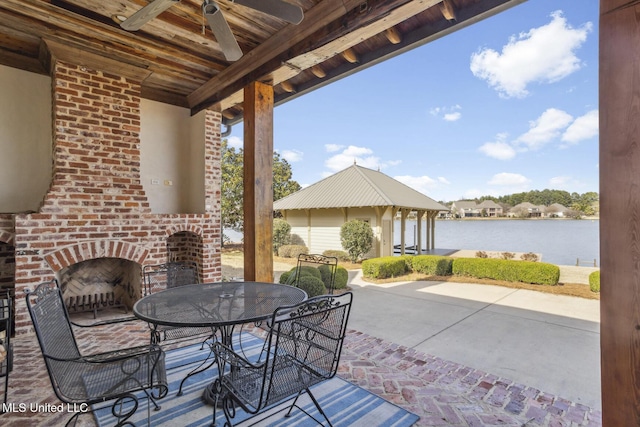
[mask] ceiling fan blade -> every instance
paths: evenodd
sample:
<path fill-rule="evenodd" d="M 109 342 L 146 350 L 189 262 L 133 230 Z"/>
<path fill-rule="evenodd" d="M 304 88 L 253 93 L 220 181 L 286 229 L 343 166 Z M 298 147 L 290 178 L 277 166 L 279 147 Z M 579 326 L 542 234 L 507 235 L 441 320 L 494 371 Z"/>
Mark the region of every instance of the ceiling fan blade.
<path fill-rule="evenodd" d="M 205 0 L 202 7 L 207 21 L 216 39 L 220 46 L 227 61 L 235 61 L 239 59 L 243 56 L 243 53 L 239 46 L 235 37 L 230 28 L 219 7 L 211 0 Z"/>
<path fill-rule="evenodd" d="M 121 28 L 130 31 L 136 31 L 149 21 L 157 16 L 161 13 L 180 1 L 181 0 L 154 0 L 132 15 L 120 24 Z"/>
<path fill-rule="evenodd" d="M 303 11 L 301 7 L 288 3 L 283 0 L 234 0 L 235 3 L 257 10 L 297 25 L 303 20 Z"/>

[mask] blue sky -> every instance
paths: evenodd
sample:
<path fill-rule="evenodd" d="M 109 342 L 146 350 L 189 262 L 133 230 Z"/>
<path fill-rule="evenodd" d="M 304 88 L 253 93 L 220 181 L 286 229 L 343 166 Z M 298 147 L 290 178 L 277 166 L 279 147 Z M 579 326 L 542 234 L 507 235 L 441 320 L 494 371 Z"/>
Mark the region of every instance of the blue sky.
<path fill-rule="evenodd" d="M 530 0 L 495 16 L 374 66 L 277 107 L 274 112 L 274 148 L 291 163 L 294 179 L 305 187 L 353 164 L 379 170 L 436 200 L 447 201 L 490 195 L 495 196 L 548 188 L 580 193 L 598 190 L 598 0 Z M 231 145 L 242 146 L 243 128 L 240 124 L 233 127 L 229 140 Z"/>

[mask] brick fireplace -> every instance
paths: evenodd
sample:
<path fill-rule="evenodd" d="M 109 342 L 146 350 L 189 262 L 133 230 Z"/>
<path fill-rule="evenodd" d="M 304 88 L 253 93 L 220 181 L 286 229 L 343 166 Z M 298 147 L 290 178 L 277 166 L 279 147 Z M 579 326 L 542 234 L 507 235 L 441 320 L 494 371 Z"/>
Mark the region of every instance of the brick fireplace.
<path fill-rule="evenodd" d="M 222 233 L 220 222 L 220 113 L 210 110 L 204 111 L 204 209 L 202 213 L 152 214 L 141 180 L 140 171 L 140 82 L 133 78 L 59 61 L 52 64 L 53 162 L 52 182 L 38 212 L 0 214 L 0 286 L 14 288 L 16 297 L 16 334 L 23 334 L 31 331 L 31 323 L 24 302 L 24 290 L 54 277 L 77 289 L 85 282 L 86 272 L 73 275 L 95 261 L 116 260 L 101 269 L 124 271 L 104 273 L 105 282 L 123 288 L 129 307 L 140 295 L 139 275 L 143 266 L 171 261 L 193 261 L 198 264 L 202 281 L 219 280 L 221 276 L 220 251 Z"/>

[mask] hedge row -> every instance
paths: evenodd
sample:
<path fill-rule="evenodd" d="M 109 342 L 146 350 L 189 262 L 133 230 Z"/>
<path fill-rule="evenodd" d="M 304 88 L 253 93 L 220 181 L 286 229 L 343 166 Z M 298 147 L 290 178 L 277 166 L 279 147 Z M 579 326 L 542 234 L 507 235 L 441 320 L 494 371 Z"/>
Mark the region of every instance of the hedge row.
<path fill-rule="evenodd" d="M 548 285 L 557 285 L 561 271 L 557 265 L 537 262 L 494 259 L 456 258 L 452 264 L 452 272 L 454 275 L 517 282 Z"/>
<path fill-rule="evenodd" d="M 364 277 L 376 278 L 381 279 L 399 276 L 403 275 L 408 272 L 407 268 L 407 264 L 404 259 L 404 257 L 398 257 L 391 256 L 387 257 L 375 258 L 364 260 L 362 263 L 362 271 Z"/>
<path fill-rule="evenodd" d="M 382 279 L 400 276 L 410 272 L 441 276 L 453 275 L 537 284 L 552 285 L 557 285 L 560 274 L 559 267 L 552 264 L 536 262 L 508 260 L 485 258 L 454 258 L 443 256 L 422 255 L 414 256 L 406 255 L 399 257 L 388 257 L 376 258 L 363 261 L 362 266 L 363 276 L 369 278 Z"/>

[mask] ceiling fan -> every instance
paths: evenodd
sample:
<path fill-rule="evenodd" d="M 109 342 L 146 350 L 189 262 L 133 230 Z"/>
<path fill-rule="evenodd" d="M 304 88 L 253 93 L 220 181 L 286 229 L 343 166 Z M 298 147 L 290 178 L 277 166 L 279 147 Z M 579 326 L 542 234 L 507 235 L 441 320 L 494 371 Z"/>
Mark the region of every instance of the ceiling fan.
<path fill-rule="evenodd" d="M 216 39 L 220 45 L 226 60 L 235 61 L 241 58 L 243 54 L 220 8 L 214 0 L 203 0 L 202 11 Z M 232 0 L 232 2 L 260 11 L 294 24 L 299 24 L 303 18 L 303 11 L 301 7 L 288 3 L 283 0 Z M 145 24 L 181 0 L 154 0 L 120 23 L 121 28 L 130 31 L 135 31 L 139 29 Z"/>

